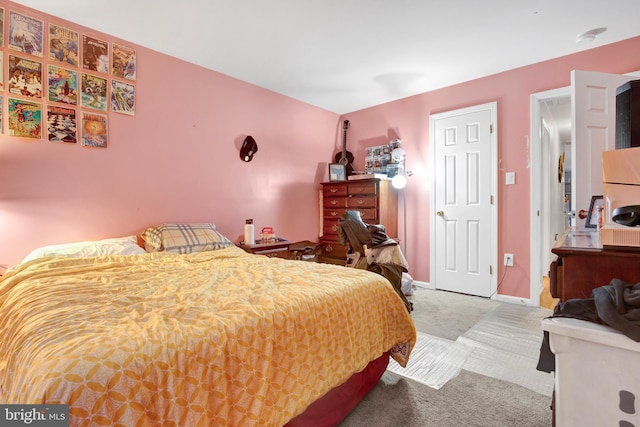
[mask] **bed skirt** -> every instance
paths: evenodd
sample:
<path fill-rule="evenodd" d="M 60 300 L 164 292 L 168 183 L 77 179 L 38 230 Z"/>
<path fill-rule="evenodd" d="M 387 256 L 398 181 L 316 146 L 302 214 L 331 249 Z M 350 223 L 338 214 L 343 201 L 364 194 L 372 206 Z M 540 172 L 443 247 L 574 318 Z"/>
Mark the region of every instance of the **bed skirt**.
<path fill-rule="evenodd" d="M 389 352 L 385 352 L 382 356 L 372 361 L 361 371 L 354 374 L 344 383 L 336 387 L 312 404 L 302 413 L 288 422 L 284 427 L 336 427 L 378 382 L 385 371 L 389 361 Z"/>

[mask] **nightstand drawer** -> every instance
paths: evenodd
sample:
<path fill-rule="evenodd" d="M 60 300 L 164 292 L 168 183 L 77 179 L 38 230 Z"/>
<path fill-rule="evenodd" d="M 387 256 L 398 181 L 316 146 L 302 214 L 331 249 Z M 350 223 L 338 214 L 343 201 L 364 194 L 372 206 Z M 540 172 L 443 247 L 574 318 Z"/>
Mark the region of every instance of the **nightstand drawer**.
<path fill-rule="evenodd" d="M 276 257 L 280 258 L 289 259 L 289 252 L 288 248 L 278 248 L 274 249 L 268 249 L 253 251 L 254 254 L 260 255 L 264 255 L 270 257 Z"/>
<path fill-rule="evenodd" d="M 252 245 L 237 245 L 241 248 L 247 252 L 258 255 L 264 255 L 270 257 L 277 257 L 286 259 L 290 259 L 290 254 L 289 249 L 291 245 L 291 242 L 284 240 L 279 240 L 274 242 L 257 242 Z"/>

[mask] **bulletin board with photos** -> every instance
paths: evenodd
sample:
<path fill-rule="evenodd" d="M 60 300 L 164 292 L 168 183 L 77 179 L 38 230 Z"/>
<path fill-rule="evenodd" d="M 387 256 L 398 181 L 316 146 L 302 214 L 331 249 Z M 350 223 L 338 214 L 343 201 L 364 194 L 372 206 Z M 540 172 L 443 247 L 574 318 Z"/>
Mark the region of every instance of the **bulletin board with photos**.
<path fill-rule="evenodd" d="M 392 151 L 400 145 L 396 142 L 392 142 L 388 144 L 369 147 L 366 148 L 365 167 L 365 173 L 384 174 L 391 178 L 397 174 L 398 164 L 392 159 L 391 154 Z"/>
<path fill-rule="evenodd" d="M 135 115 L 137 58 L 135 49 L 94 34 L 82 34 L 55 22 L 47 22 L 21 11 L 0 7 L 0 131 L 11 136 L 45 140 L 55 142 L 77 144 L 81 146 L 107 148 L 109 136 L 109 113 Z"/>

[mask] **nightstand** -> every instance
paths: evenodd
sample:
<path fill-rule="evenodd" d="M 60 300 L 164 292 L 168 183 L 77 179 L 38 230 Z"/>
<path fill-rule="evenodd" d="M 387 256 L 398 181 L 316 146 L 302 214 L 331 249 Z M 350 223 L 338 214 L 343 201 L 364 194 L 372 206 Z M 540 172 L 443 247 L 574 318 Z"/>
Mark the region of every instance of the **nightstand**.
<path fill-rule="evenodd" d="M 258 241 L 254 244 L 250 245 L 238 244 L 238 246 L 247 252 L 260 255 L 265 255 L 269 257 L 275 257 L 289 259 L 290 257 L 290 250 L 291 242 L 284 240 L 276 240 L 278 241 L 263 243 Z"/>

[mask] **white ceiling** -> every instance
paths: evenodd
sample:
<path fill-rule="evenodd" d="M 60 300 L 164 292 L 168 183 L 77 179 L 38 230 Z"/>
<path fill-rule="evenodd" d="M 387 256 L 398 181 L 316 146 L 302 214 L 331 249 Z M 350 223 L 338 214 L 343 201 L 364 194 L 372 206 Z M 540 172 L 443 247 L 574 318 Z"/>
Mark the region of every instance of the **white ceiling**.
<path fill-rule="evenodd" d="M 342 114 L 416 94 L 640 35 L 640 0 L 415 0 L 171 0 L 16 0 L 15 2 L 139 45 L 179 58 L 334 112 Z M 576 44 L 576 38 L 580 33 L 604 26 L 608 29 L 591 43 Z M 144 73 L 144 64 L 139 64 L 140 75 Z"/>

